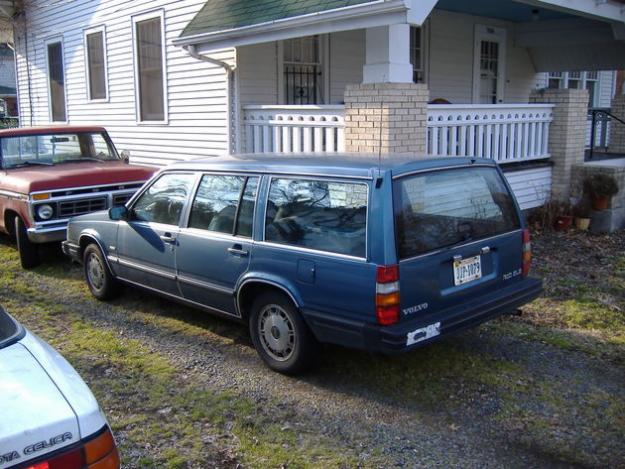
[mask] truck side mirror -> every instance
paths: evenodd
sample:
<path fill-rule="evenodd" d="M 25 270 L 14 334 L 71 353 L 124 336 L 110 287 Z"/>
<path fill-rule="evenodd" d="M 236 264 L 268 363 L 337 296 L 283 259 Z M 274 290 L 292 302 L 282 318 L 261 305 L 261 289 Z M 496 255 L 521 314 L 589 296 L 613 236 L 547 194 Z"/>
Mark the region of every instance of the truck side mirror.
<path fill-rule="evenodd" d="M 109 209 L 109 218 L 114 221 L 127 220 L 129 212 L 126 206 L 117 206 Z"/>
<path fill-rule="evenodd" d="M 129 163 L 130 153 L 130 151 L 128 150 L 122 150 L 120 154 L 121 157 L 123 161 L 127 164 Z"/>

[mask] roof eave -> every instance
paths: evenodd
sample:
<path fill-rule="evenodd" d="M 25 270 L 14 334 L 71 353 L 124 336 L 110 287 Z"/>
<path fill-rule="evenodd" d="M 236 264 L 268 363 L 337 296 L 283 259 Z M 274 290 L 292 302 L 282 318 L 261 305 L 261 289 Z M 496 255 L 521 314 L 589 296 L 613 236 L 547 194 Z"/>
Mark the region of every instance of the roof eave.
<path fill-rule="evenodd" d="M 278 36 L 282 39 L 307 35 L 309 33 L 304 34 L 305 28 L 313 28 L 317 26 L 326 25 L 319 33 L 324 33 L 343 30 L 385 25 L 397 20 L 397 15 L 401 15 L 406 22 L 407 18 L 408 8 L 406 0 L 378 0 L 374 2 L 335 9 L 271 21 L 242 27 L 196 34 L 177 38 L 173 41 L 173 45 L 184 46 L 206 44 L 215 49 L 223 47 L 232 47 L 276 40 Z"/>

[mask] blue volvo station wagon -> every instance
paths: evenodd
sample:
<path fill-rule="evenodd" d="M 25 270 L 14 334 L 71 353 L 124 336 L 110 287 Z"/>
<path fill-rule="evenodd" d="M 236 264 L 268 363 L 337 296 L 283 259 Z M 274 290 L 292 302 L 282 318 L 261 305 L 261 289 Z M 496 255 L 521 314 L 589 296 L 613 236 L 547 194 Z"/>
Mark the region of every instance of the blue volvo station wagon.
<path fill-rule="evenodd" d="M 95 297 L 104 301 L 116 295 L 119 283 L 131 284 L 205 310 L 246 323 L 256 350 L 269 367 L 283 373 L 298 373 L 313 363 L 320 343 L 331 343 L 381 353 L 404 352 L 514 310 L 537 297 L 543 288 L 540 280 L 528 277 L 531 259 L 529 232 L 514 197 L 499 167 L 490 160 L 459 158 L 416 159 L 343 155 L 328 157 L 313 156 L 245 155 L 175 163 L 159 172 L 124 206 L 71 219 L 63 252 L 83 263 L 88 286 Z"/>

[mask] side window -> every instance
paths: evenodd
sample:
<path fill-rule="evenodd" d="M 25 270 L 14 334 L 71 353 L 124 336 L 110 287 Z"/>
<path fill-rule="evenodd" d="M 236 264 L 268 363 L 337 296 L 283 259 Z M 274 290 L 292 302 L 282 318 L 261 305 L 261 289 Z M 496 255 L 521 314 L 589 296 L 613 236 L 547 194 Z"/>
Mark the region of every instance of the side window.
<path fill-rule="evenodd" d="M 350 183 L 319 180 L 273 179 L 270 187 L 265 226 L 265 240 L 272 242 L 359 257 L 366 257 L 366 235 L 367 185 L 359 183 Z"/>
<path fill-rule="evenodd" d="M 139 198 L 132 207 L 132 220 L 151 222 L 173 225 L 178 225 L 183 207 L 188 197 L 195 178 L 193 174 L 168 173 L 163 175 L 152 184 Z"/>
<path fill-rule="evenodd" d="M 192 206 L 189 223 L 189 227 L 209 231 L 251 237 L 252 223 L 258 178 L 249 178 L 242 176 L 210 175 L 204 175 L 202 179 Z"/>

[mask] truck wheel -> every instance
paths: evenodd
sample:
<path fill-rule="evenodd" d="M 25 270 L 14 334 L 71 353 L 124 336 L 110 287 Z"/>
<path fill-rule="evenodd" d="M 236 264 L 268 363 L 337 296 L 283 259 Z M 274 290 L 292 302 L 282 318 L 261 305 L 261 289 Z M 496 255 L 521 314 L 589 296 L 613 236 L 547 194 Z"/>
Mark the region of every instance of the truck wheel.
<path fill-rule="evenodd" d="M 276 292 L 266 292 L 256 298 L 252 305 L 249 324 L 251 338 L 258 353 L 269 368 L 284 374 L 294 374 L 304 371 L 313 364 L 317 356 L 318 344 L 294 305 L 283 295 Z"/>
<path fill-rule="evenodd" d="M 119 286 L 117 282 L 110 271 L 102 253 L 97 245 L 93 243 L 87 246 L 83 254 L 83 262 L 86 281 L 89 288 L 93 296 L 97 299 L 103 301 L 114 298 L 119 293 Z"/>
<path fill-rule="evenodd" d="M 37 266 L 40 262 L 39 254 L 37 245 L 31 242 L 28 238 L 26 227 L 22 219 L 18 216 L 16 216 L 14 225 L 15 229 L 15 234 L 20 261 L 22 268 L 29 269 Z"/>

